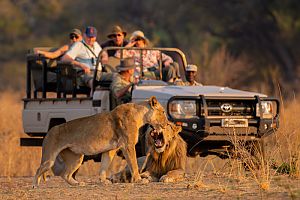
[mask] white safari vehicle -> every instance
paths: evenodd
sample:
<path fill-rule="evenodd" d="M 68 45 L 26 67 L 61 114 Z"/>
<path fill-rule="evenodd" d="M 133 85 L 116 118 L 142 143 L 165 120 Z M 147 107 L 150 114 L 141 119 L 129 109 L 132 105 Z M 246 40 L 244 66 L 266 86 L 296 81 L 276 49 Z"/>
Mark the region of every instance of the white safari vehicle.
<path fill-rule="evenodd" d="M 204 156 L 212 154 L 225 158 L 229 151 L 234 150 L 233 139 L 243 141 L 248 145 L 257 144 L 265 137 L 275 132 L 279 125 L 279 101 L 264 94 L 243 91 L 226 87 L 212 86 L 180 86 L 170 85 L 160 80 L 147 80 L 143 77 L 143 73 L 138 74 L 140 82 L 132 88 L 132 102 L 142 101 L 152 96 L 156 97 L 165 108 L 170 121 L 182 126 L 183 130 L 180 135 L 188 143 L 188 156 Z M 47 59 L 40 55 L 29 54 L 27 56 L 27 95 L 24 99 L 23 122 L 24 131 L 28 136 L 21 138 L 21 146 L 41 146 L 43 139 L 51 127 L 75 119 L 111 110 L 114 106 L 109 87 L 110 82 L 99 82 L 94 79 L 95 89 L 89 97 L 90 92 L 88 88 L 77 85 L 77 78 L 80 73 L 73 68 L 71 64 Z M 179 64 L 181 79 L 185 80 L 185 68 L 187 64 L 185 56 L 178 48 L 150 48 L 147 50 L 157 50 L 170 56 Z M 114 71 L 120 60 L 114 57 L 109 57 L 109 64 L 103 66 L 103 70 Z M 136 148 L 139 155 L 144 154 L 143 147 L 143 137 Z M 164 66 L 160 60 L 157 67 L 161 70 Z M 110 48 L 104 50 L 118 49 L 122 52 L 124 48 Z"/>

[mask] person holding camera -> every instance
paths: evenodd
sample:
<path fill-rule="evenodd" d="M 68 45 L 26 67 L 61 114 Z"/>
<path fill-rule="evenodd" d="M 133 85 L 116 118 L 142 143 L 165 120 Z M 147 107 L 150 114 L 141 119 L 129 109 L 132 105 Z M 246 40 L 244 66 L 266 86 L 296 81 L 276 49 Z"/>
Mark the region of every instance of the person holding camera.
<path fill-rule="evenodd" d="M 173 62 L 173 59 L 169 56 L 157 50 L 137 50 L 134 49 L 130 50 L 123 50 L 123 58 L 129 57 L 133 57 L 135 62 L 138 66 L 142 66 L 144 76 L 151 78 L 157 78 L 160 76 L 159 65 L 159 61 L 162 57 L 163 66 L 162 73 L 162 79 L 167 82 L 174 82 L 175 79 L 180 77 L 179 72 L 179 68 L 177 63 Z M 130 42 L 125 47 L 133 47 L 144 48 L 148 47 L 150 42 L 145 36 L 143 32 L 138 30 L 133 32 L 130 38 Z M 121 52 L 117 50 L 116 57 L 121 57 Z"/>

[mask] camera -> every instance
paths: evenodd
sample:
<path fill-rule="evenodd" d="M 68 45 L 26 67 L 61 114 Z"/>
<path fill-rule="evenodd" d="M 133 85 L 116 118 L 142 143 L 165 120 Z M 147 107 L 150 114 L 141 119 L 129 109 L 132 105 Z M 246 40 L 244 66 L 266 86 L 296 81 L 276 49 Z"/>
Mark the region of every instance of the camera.
<path fill-rule="evenodd" d="M 137 39 L 136 37 L 134 41 L 139 41 L 144 39 L 141 37 L 137 37 Z"/>

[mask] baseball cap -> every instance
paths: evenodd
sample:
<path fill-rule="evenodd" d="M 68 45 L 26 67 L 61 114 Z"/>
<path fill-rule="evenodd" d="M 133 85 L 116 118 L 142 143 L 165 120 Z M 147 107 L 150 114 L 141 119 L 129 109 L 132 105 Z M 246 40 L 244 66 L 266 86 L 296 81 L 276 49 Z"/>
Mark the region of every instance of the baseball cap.
<path fill-rule="evenodd" d="M 70 33 L 71 34 L 82 35 L 81 31 L 78 29 L 75 28 L 71 30 Z"/>
<path fill-rule="evenodd" d="M 190 64 L 186 66 L 186 71 L 193 71 L 197 72 L 197 66 L 195 65 Z"/>
<path fill-rule="evenodd" d="M 96 28 L 92 26 L 88 26 L 85 31 L 86 36 L 89 37 L 97 37 L 97 29 Z"/>

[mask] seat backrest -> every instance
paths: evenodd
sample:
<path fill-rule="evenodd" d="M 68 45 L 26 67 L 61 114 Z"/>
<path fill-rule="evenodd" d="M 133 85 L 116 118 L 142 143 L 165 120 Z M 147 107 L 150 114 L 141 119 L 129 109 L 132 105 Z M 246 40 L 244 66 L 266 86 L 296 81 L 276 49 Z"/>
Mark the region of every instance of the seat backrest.
<path fill-rule="evenodd" d="M 56 81 L 56 75 L 54 72 L 48 71 L 49 68 L 54 66 L 57 64 L 53 60 L 47 59 L 33 53 L 35 48 L 30 50 L 29 49 L 27 56 L 27 62 L 31 70 L 33 84 L 35 91 L 42 91 L 43 79 L 43 66 L 44 64 L 47 70 L 47 84 L 50 83 L 50 85 L 55 85 Z M 50 86 L 47 90 L 55 91 L 55 88 L 51 87 Z M 42 48 L 46 50 L 52 48 Z"/>
<path fill-rule="evenodd" d="M 117 68 L 116 68 L 120 63 L 120 59 L 116 57 L 110 56 L 112 57 L 108 57 L 108 61 L 106 65 L 104 65 L 106 71 L 109 72 L 117 72 Z"/>
<path fill-rule="evenodd" d="M 76 82 L 78 81 L 77 79 L 79 76 L 78 69 L 77 71 L 70 62 L 58 61 L 57 63 L 57 67 L 60 78 L 61 83 L 61 87 L 62 91 L 67 92 L 65 93 L 70 93 L 74 90 L 74 87 L 77 87 L 78 83 Z M 76 89 L 78 88 L 75 88 Z"/>

